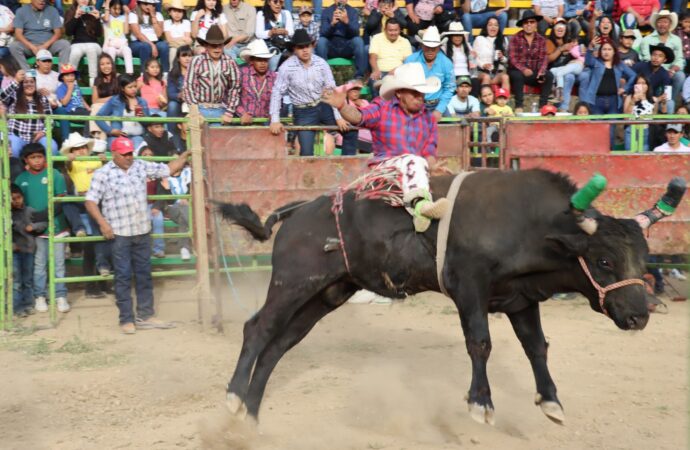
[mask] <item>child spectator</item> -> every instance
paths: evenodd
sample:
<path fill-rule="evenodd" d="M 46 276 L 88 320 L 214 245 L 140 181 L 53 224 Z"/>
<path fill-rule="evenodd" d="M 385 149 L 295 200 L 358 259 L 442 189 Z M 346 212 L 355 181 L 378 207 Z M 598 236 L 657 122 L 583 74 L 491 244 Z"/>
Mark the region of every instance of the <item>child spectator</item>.
<path fill-rule="evenodd" d="M 492 110 L 494 111 L 494 115 L 503 117 L 514 116 L 513 109 L 507 104 L 509 97 L 509 92 L 502 88 L 497 88 L 495 94 L 496 100 L 496 104 L 492 106 Z"/>
<path fill-rule="evenodd" d="M 47 226 L 47 222 L 34 222 L 34 209 L 25 205 L 23 191 L 15 184 L 11 184 L 11 193 L 12 236 L 13 254 L 13 311 L 16 316 L 23 317 L 34 313 L 33 291 L 34 255 L 36 249 L 36 235 L 44 231 Z"/>
<path fill-rule="evenodd" d="M 164 74 L 169 71 L 169 46 L 167 42 L 162 39 L 164 18 L 161 13 L 156 11 L 156 5 L 159 4 L 159 0 L 138 0 L 136 9 L 130 12 L 128 16 L 129 27 L 131 32 L 130 37 L 131 40 L 130 45 L 133 55 L 138 57 L 142 61 L 146 61 L 152 58 L 160 58 Z"/>
<path fill-rule="evenodd" d="M 175 174 L 171 174 L 168 178 L 164 178 L 160 180 L 158 193 L 163 194 L 181 195 L 188 194 L 192 176 L 191 170 L 189 166 L 185 166 L 181 171 Z M 179 226 L 179 232 L 187 232 L 189 229 L 189 204 L 187 199 L 177 199 L 170 202 L 163 202 L 168 204 L 164 207 L 165 215 Z M 182 260 L 189 260 L 191 257 L 191 239 L 187 237 L 180 239 L 180 256 Z"/>
<path fill-rule="evenodd" d="M 572 114 L 578 116 L 587 116 L 592 115 L 591 110 L 588 104 L 584 102 L 580 101 L 580 102 L 576 103 L 574 107 L 573 108 Z"/>
<path fill-rule="evenodd" d="M 161 66 L 158 60 L 152 59 L 145 62 L 145 68 L 142 76 L 137 80 L 137 84 L 140 90 L 141 97 L 146 101 L 151 114 L 157 114 L 161 116 L 166 116 L 162 110 L 167 104 L 167 96 L 166 87 L 161 70 Z"/>
<path fill-rule="evenodd" d="M 224 13 L 221 0 L 198 0 L 193 12 L 190 17 L 191 23 L 191 36 L 195 39 L 199 38 L 206 41 L 206 36 L 209 29 L 214 25 L 218 25 L 223 33 L 223 37 L 227 37 L 227 18 Z M 196 53 L 203 53 L 204 49 L 202 46 L 198 46 L 194 49 Z"/>
<path fill-rule="evenodd" d="M 540 115 L 544 117 L 547 117 L 556 116 L 558 110 L 555 106 L 551 104 L 547 104 L 547 105 L 542 106 L 540 110 Z"/>
<path fill-rule="evenodd" d="M 0 98 L 9 114 L 51 114 L 52 112 L 48 99 L 39 93 L 36 86 L 36 71 L 30 70 L 26 72 L 19 70 L 13 82 L 5 89 L 0 92 Z M 8 119 L 9 140 L 13 156 L 18 157 L 25 144 L 38 142 L 42 145 L 47 145 L 44 120 L 40 119 Z M 56 155 L 58 150 L 57 143 L 52 139 L 52 153 Z"/>
<path fill-rule="evenodd" d="M 181 150 L 177 145 L 172 133 L 168 131 L 163 123 L 155 122 L 148 122 L 145 124 L 146 132 L 143 136 L 144 140 L 142 144 L 136 149 L 136 153 L 140 153 L 142 149 L 147 148 L 151 150 L 152 156 L 171 156 L 182 152 Z M 151 118 L 160 118 L 160 116 L 152 113 Z"/>
<path fill-rule="evenodd" d="M 60 72 L 59 79 L 61 83 L 58 87 L 56 93 L 60 106 L 54 111 L 58 114 L 69 115 L 90 115 L 90 107 L 86 102 L 76 81 L 78 73 L 75 67 L 70 64 L 65 64 L 60 67 Z M 62 140 L 66 138 L 69 134 L 70 128 L 70 121 L 61 119 L 60 124 Z M 84 134 L 88 134 L 88 122 L 84 122 Z"/>
<path fill-rule="evenodd" d="M 49 206 L 46 180 L 48 176 L 45 153 L 45 148 L 39 143 L 30 143 L 23 147 L 21 154 L 23 160 L 28 168 L 18 176 L 15 182 L 23 192 L 26 206 L 33 208 L 37 213 L 45 212 Z M 39 312 L 48 312 L 48 306 L 46 301 L 47 293 L 46 289 L 49 251 L 48 235 L 39 235 L 36 241 L 36 251 L 34 259 L 34 273 L 33 277 L 35 301 L 35 309 Z M 65 278 L 65 243 L 53 243 L 53 250 L 56 278 Z M 56 283 L 55 288 L 57 311 L 62 312 L 68 312 L 71 308 L 66 298 L 67 290 L 65 283 Z M 54 237 L 65 237 L 69 235 L 66 229 L 64 216 L 57 206 L 54 217 Z M 66 186 L 64 178 L 60 172 L 53 170 L 53 195 L 57 197 L 66 195 Z"/>
<path fill-rule="evenodd" d="M 73 0 L 71 7 L 66 11 L 64 25 L 67 35 L 73 36 L 70 51 L 70 64 L 75 67 L 79 67 L 82 57 L 86 56 L 87 60 L 89 76 L 89 85 L 92 85 L 98 70 L 98 65 L 97 61 L 102 51 L 99 41 L 103 35 L 103 28 L 100 19 L 100 13 L 96 8 L 90 5 L 90 0 Z"/>
<path fill-rule="evenodd" d="M 114 61 L 118 55 L 124 59 L 126 73 L 132 75 L 134 72 L 132 51 L 129 46 L 126 37 L 129 32 L 129 23 L 128 19 L 129 13 L 129 8 L 122 4 L 121 0 L 106 0 L 105 5 L 105 12 L 102 18 L 104 29 L 104 33 L 103 52 L 107 53 Z"/>
<path fill-rule="evenodd" d="M 455 77 L 462 76 L 470 76 L 476 72 L 477 65 L 467 39 L 469 32 L 465 31 L 461 22 L 452 22 L 449 27 L 448 31 L 441 34 L 442 39 L 449 37 L 447 44 L 442 49 L 446 55 L 453 61 L 454 73 Z"/>
<path fill-rule="evenodd" d="M 248 63 L 240 69 L 241 73 L 241 98 L 235 114 L 241 118 L 241 124 L 246 125 L 251 124 L 254 118 L 268 118 L 271 94 L 277 76 L 275 72 L 269 70 L 269 62 L 273 54 L 268 48 L 264 40 L 256 39 L 249 44 L 240 54 L 243 60 Z"/>
<path fill-rule="evenodd" d="M 192 48 L 187 45 L 177 48 L 176 57 L 167 80 L 167 96 L 168 102 L 167 117 L 182 117 L 188 110 L 188 105 L 186 104 L 183 92 L 184 80 L 187 74 L 193 55 Z M 168 128 L 173 134 L 177 134 L 176 123 L 169 123 Z"/>
<path fill-rule="evenodd" d="M 150 219 L 152 224 L 152 228 L 151 232 L 154 234 L 164 234 L 164 221 L 163 210 L 165 206 L 165 201 L 159 200 L 147 200 Z M 162 238 L 152 238 L 152 256 L 159 258 L 165 258 L 165 240 Z M 147 196 L 159 194 L 159 189 L 160 181 L 156 179 L 147 179 Z M 150 157 L 155 156 L 151 148 L 145 145 L 139 148 L 139 157 Z"/>
<path fill-rule="evenodd" d="M 101 109 L 99 113 L 103 116 L 126 117 L 142 117 L 150 115 L 147 103 L 143 98 L 137 96 L 137 81 L 132 76 L 126 75 L 120 75 L 119 80 L 120 91 L 117 96 L 113 96 Z M 109 125 L 106 121 L 97 121 L 96 123 L 101 130 L 109 137 L 109 143 L 117 137 L 124 136 L 132 140 L 135 146 L 140 145 L 143 141 L 144 127 L 138 122 L 112 120 Z"/>
<path fill-rule="evenodd" d="M 469 76 L 459 76 L 456 81 L 456 94 L 449 103 L 447 113 L 453 117 L 480 117 L 480 105 L 478 99 L 470 95 L 472 88 L 472 82 Z"/>
<path fill-rule="evenodd" d="M 13 24 L 15 16 L 13 12 L 6 5 L 0 5 L 0 59 L 10 55 L 10 51 L 8 47 L 9 43 L 11 42 L 14 31 L 14 26 Z"/>
<path fill-rule="evenodd" d="M 169 45 L 170 49 L 169 58 L 171 68 L 175 60 L 178 49 L 183 46 L 189 46 L 193 44 L 193 40 L 191 34 L 191 23 L 187 18 L 185 9 L 182 0 L 174 0 L 167 6 L 170 19 L 165 20 L 164 25 L 164 30 L 165 38 Z"/>
<path fill-rule="evenodd" d="M 326 154 L 333 154 L 335 145 L 341 147 L 341 155 L 354 155 L 357 149 L 364 153 L 371 153 L 372 137 L 370 130 L 363 127 L 357 131 L 357 143 L 352 152 L 343 154 L 342 151 L 343 136 L 339 133 L 335 135 L 335 139 L 332 139 L 332 134 L 325 134 L 325 140 Z M 346 91 L 347 95 L 344 103 L 355 106 L 360 111 L 369 106 L 369 102 L 361 97 L 361 91 L 363 84 L 361 80 L 357 79 L 353 79 L 337 89 Z"/>
<path fill-rule="evenodd" d="M 305 29 L 309 35 L 312 41 L 316 42 L 319 38 L 320 34 L 319 33 L 320 24 L 313 20 L 313 11 L 311 7 L 307 6 L 302 6 L 299 12 L 299 21 L 295 25 L 295 30 L 300 29 Z"/>

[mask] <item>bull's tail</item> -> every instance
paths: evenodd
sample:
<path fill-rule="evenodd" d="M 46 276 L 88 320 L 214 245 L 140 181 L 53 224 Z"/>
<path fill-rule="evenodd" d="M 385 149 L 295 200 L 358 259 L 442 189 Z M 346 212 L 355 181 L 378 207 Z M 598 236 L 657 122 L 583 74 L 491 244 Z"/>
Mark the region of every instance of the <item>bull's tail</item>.
<path fill-rule="evenodd" d="M 294 211 L 307 202 L 299 201 L 287 204 L 279 208 L 270 214 L 265 223 L 262 223 L 258 215 L 246 203 L 238 204 L 217 202 L 213 201 L 216 205 L 218 210 L 222 215 L 225 220 L 238 225 L 246 229 L 255 239 L 263 242 L 270 239 L 275 224 L 291 216 Z"/>

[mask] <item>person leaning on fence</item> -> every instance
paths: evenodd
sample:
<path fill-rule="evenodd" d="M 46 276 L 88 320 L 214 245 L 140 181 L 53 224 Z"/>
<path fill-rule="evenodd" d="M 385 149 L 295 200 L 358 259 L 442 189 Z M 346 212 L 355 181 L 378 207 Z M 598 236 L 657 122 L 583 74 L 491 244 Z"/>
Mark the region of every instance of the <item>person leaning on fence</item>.
<path fill-rule="evenodd" d="M 441 118 L 443 113 L 446 112 L 448 104 L 453 96 L 456 88 L 453 64 L 450 58 L 440 51 L 443 42 L 437 28 L 434 25 L 425 31 L 422 38 L 416 37 L 417 41 L 421 43 L 421 49 L 415 52 L 405 59 L 405 63 L 419 62 L 423 69 L 426 77 L 432 76 L 441 81 L 441 88 L 425 95 L 425 99 L 426 109 L 431 110 L 436 115 L 437 119 Z"/>
<path fill-rule="evenodd" d="M 149 219 L 146 195 L 146 183 L 148 178 L 155 179 L 165 177 L 182 169 L 190 152 L 183 153 L 176 159 L 166 164 L 134 160 L 134 145 L 130 139 L 120 137 L 115 140 L 110 147 L 113 159 L 94 173 L 90 188 L 86 195 L 86 209 L 99 225 L 101 232 L 106 239 L 114 241 L 112 246 L 116 303 L 119 310 L 119 322 L 122 333 L 133 334 L 138 329 L 169 328 L 173 326 L 154 318 L 153 285 L 151 274 L 151 223 Z M 136 315 L 133 309 L 131 286 L 133 277 L 135 282 L 137 300 Z"/>
<path fill-rule="evenodd" d="M 287 94 L 294 108 L 293 117 L 293 125 L 304 126 L 337 125 L 343 136 L 343 155 L 354 155 L 356 151 L 357 131 L 349 131 L 349 125 L 340 115 L 338 111 L 321 101 L 321 94 L 326 89 L 334 89 L 336 86 L 331 69 L 326 61 L 313 53 L 313 44 L 306 30 L 301 29 L 296 31 L 291 43 L 293 54 L 280 67 L 270 101 L 270 129 L 272 134 L 277 135 L 284 132 L 284 128 L 280 121 L 280 111 L 282 98 Z M 315 131 L 302 130 L 297 132 L 301 156 L 313 156 L 314 150 Z"/>
<path fill-rule="evenodd" d="M 241 81 L 238 67 L 234 60 L 224 54 L 223 49 L 230 38 L 225 37 L 219 26 L 215 25 L 208 30 L 205 39 L 196 38 L 205 47 L 205 52 L 194 57 L 191 62 L 185 78 L 183 93 L 187 103 L 198 105 L 202 116 L 206 118 L 221 118 L 224 123 L 228 123 L 232 121 L 240 99 Z"/>
<path fill-rule="evenodd" d="M 21 155 L 27 169 L 19 175 L 15 181 L 24 194 L 25 204 L 35 210 L 36 214 L 43 213 L 47 220 L 47 210 L 49 203 L 47 183 L 48 183 L 48 168 L 46 163 L 45 148 L 39 143 L 30 143 L 23 148 Z M 48 306 L 46 299 L 48 295 L 47 288 L 49 248 L 49 237 L 45 233 L 38 236 L 34 261 L 33 284 L 35 300 L 35 309 L 39 312 L 48 312 Z M 53 252 L 56 278 L 65 278 L 65 243 L 53 243 Z M 55 204 L 54 225 L 54 237 L 68 237 L 69 233 L 66 228 L 65 218 L 62 212 L 61 203 Z M 67 312 L 71 309 L 67 299 L 67 286 L 63 283 L 55 283 L 55 291 L 57 308 L 58 312 Z M 67 194 L 66 185 L 63 175 L 58 171 L 50 168 L 53 172 L 53 197 L 60 197 Z"/>
<path fill-rule="evenodd" d="M 541 88 L 539 103 L 540 107 L 547 104 L 554 79 L 553 74 L 547 69 L 548 61 L 545 38 L 536 32 L 537 24 L 542 18 L 531 11 L 527 11 L 517 23 L 523 29 L 510 38 L 509 51 L 509 73 L 511 88 L 515 97 L 515 113 L 522 112 L 524 99 L 524 85 L 537 86 Z"/>
<path fill-rule="evenodd" d="M 39 222 L 34 217 L 34 209 L 25 204 L 23 191 L 15 184 L 11 184 L 12 253 L 13 271 L 13 309 L 14 315 L 21 318 L 35 313 L 33 290 L 34 256 L 36 249 L 36 235 L 42 233 L 47 227 L 47 222 L 43 221 Z"/>
<path fill-rule="evenodd" d="M 59 54 L 59 64 L 69 64 L 70 52 L 70 43 L 66 40 L 61 38 L 63 33 L 62 29 L 63 25 L 58 11 L 52 6 L 46 4 L 46 0 L 31 0 L 30 4 L 24 5 L 17 10 L 14 23 L 15 31 L 15 40 L 9 44 L 10 52 L 22 69 L 26 70 L 30 68 L 25 56 L 29 55 L 34 56 L 43 48 L 55 54 Z"/>
<path fill-rule="evenodd" d="M 231 39 L 225 47 L 224 52 L 233 59 L 237 58 L 242 50 L 253 40 L 256 27 L 256 18 L 257 14 L 256 9 L 246 2 L 242 0 L 230 0 L 228 4 L 224 6 L 224 10 L 227 20 L 226 30 Z"/>
<path fill-rule="evenodd" d="M 354 125 L 371 129 L 372 135 L 373 167 L 395 167 L 401 175 L 402 181 L 403 198 L 407 209 L 413 216 L 414 227 L 417 232 L 425 232 L 430 225 L 432 219 L 442 218 L 449 206 L 448 200 L 444 198 L 433 200 L 430 192 L 428 171 L 430 165 L 434 168 L 438 137 L 438 128 L 436 116 L 425 107 L 424 95 L 440 89 L 442 82 L 433 76 L 427 77 L 421 64 L 416 62 L 402 65 L 384 79 L 381 88 L 381 97 L 376 98 L 369 106 L 361 111 L 346 102 L 346 92 L 327 89 L 324 93 L 324 101 L 339 109 L 347 121 Z"/>
<path fill-rule="evenodd" d="M 51 114 L 52 110 L 48 99 L 39 93 L 36 86 L 36 73 L 33 69 L 26 72 L 20 69 L 15 76 L 15 80 L 4 90 L 0 92 L 0 99 L 6 108 L 8 114 Z M 13 119 L 8 119 L 9 142 L 13 156 L 18 157 L 26 144 L 37 142 L 46 147 L 47 145 L 44 120 L 39 118 L 29 119 Z M 51 152 L 57 156 L 58 148 L 56 141 L 52 140 Z"/>
<path fill-rule="evenodd" d="M 268 118 L 270 114 L 270 104 L 271 94 L 277 76 L 275 72 L 269 70 L 269 61 L 273 54 L 268 48 L 264 41 L 260 39 L 256 39 L 249 44 L 240 54 L 242 58 L 247 64 L 241 68 L 241 78 L 242 82 L 241 97 L 236 113 L 243 125 L 251 124 L 254 118 Z"/>

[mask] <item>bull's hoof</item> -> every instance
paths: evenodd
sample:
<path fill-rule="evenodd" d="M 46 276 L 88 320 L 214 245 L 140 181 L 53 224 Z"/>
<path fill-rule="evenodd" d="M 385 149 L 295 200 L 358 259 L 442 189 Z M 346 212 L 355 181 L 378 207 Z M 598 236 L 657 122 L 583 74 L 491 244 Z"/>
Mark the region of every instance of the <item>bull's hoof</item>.
<path fill-rule="evenodd" d="M 535 397 L 535 404 L 539 405 L 542 411 L 550 420 L 559 425 L 563 425 L 565 420 L 564 412 L 561 406 L 558 402 L 550 401 L 544 401 L 538 392 Z"/>
<path fill-rule="evenodd" d="M 243 401 L 241 400 L 239 396 L 231 392 L 228 392 L 226 398 L 226 405 L 230 413 L 234 415 L 239 415 L 243 412 L 246 415 L 246 408 Z"/>
<path fill-rule="evenodd" d="M 471 418 L 477 422 L 483 424 L 485 423 L 493 426 L 495 423 L 494 414 L 494 410 L 493 408 L 477 404 L 478 403 L 468 403 L 468 407 L 470 414 Z"/>

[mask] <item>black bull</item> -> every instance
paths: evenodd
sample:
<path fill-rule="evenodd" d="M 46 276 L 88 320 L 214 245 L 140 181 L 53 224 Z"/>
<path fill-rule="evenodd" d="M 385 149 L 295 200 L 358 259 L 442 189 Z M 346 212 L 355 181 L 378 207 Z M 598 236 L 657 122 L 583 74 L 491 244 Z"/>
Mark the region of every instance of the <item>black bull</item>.
<path fill-rule="evenodd" d="M 565 419 L 547 364 L 547 345 L 540 321 L 539 303 L 559 292 L 579 292 L 589 299 L 592 310 L 606 313 L 620 329 L 643 329 L 649 319 L 644 288 L 638 283 L 607 292 L 601 309 L 597 291 L 580 266 L 577 256 L 583 257 L 595 281 L 602 287 L 623 280 L 642 277 L 649 249 L 637 221 L 597 215 L 598 230 L 591 236 L 580 229 L 570 208 L 570 198 L 577 188 L 563 176 L 539 170 L 508 172 L 479 172 L 466 177 L 455 202 L 443 274 L 444 284 L 457 308 L 472 366 L 472 378 L 467 399 L 472 418 L 493 424 L 493 407 L 486 366 L 492 348 L 487 317 L 488 312 L 505 312 L 531 364 L 536 382 L 537 402 L 548 417 L 559 424 Z M 249 230 L 256 239 L 267 240 L 276 222 L 285 220 L 275 238 L 272 260 L 273 270 L 265 306 L 244 324 L 244 339 L 237 366 L 228 387 L 228 404 L 232 412 L 244 412 L 256 419 L 269 376 L 283 355 L 303 339 L 319 320 L 343 304 L 359 289 L 366 289 L 387 297 L 400 298 L 424 291 L 440 291 L 436 273 L 437 222 L 424 234 L 415 233 L 410 215 L 402 208 L 394 208 L 380 201 L 356 200 L 350 191 L 344 197 L 340 226 L 350 268 L 348 273 L 341 248 L 326 253 L 323 246 L 339 236 L 332 211 L 332 196 L 322 196 L 295 209 L 269 216 L 265 225 L 247 205 L 223 204 L 220 209 L 225 218 Z M 447 193 L 452 176 L 433 178 L 431 184 L 435 197 Z"/>

